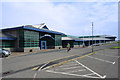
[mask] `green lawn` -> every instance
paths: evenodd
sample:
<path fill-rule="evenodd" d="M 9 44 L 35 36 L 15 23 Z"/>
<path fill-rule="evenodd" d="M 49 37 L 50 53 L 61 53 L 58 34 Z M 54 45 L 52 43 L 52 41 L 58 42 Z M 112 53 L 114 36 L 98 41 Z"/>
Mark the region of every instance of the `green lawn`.
<path fill-rule="evenodd" d="M 117 47 L 113 47 L 110 49 L 120 49 L 120 46 L 115 46 Z"/>

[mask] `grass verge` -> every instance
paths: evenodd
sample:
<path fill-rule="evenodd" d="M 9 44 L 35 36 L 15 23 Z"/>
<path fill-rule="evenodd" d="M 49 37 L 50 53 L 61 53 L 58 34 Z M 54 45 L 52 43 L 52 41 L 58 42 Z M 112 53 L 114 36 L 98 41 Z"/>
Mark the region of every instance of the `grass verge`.
<path fill-rule="evenodd" d="M 120 46 L 118 46 L 110 48 L 111 49 L 120 49 Z"/>

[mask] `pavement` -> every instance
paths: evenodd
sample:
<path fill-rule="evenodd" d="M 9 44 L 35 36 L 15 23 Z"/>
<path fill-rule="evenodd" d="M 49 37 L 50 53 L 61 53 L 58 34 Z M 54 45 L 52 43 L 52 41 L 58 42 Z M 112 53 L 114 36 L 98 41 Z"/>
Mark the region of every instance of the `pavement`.
<path fill-rule="evenodd" d="M 18 56 L 31 54 L 40 53 L 52 52 L 57 51 L 65 50 L 65 48 L 61 48 L 63 49 L 44 49 L 39 51 L 33 52 L 11 52 L 11 55 L 8 57 L 14 57 Z"/>
<path fill-rule="evenodd" d="M 34 78 L 32 79 L 41 78 L 103 78 L 101 79 L 108 78 L 118 78 L 118 60 L 119 58 L 117 49 L 108 49 L 115 46 L 117 46 L 117 44 L 109 44 L 111 45 L 95 46 L 94 49 L 95 53 L 88 53 L 86 52 L 91 52 L 91 47 L 83 48 L 77 48 L 73 49 L 69 52 L 66 52 L 66 50 L 56 51 L 49 52 L 45 53 L 39 53 L 23 55 L 19 56 L 5 58 L 2 60 L 3 66 L 2 64 L 3 70 L 3 78 Z M 46 66 L 46 65 L 50 62 L 54 62 L 55 61 L 59 63 L 57 63 Z M 75 55 L 79 55 L 78 57 L 72 58 L 70 57 Z M 44 68 L 42 69 L 43 66 Z M 46 67 L 44 67 L 45 65 Z M 66 59 L 63 59 L 64 58 Z M 60 60 L 61 59 L 63 60 Z"/>

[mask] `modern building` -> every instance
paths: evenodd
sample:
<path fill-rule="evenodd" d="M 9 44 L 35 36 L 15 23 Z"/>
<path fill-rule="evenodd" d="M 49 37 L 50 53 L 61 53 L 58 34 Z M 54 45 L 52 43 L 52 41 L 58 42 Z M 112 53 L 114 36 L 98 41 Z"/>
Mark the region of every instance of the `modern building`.
<path fill-rule="evenodd" d="M 91 36 L 79 36 L 79 37 L 68 35 L 64 35 L 66 36 L 62 36 L 62 43 L 63 47 L 66 47 L 67 43 L 70 43 L 71 47 L 79 47 L 83 45 L 85 46 L 89 46 L 93 44 L 104 43 L 112 41 L 116 41 L 115 40 L 116 37 L 114 36 L 103 35 Z"/>
<path fill-rule="evenodd" d="M 69 43 L 71 48 L 76 47 L 81 47 L 79 46 L 83 45 L 83 40 L 75 36 L 68 35 L 64 35 L 63 37 L 62 35 L 62 44 L 63 48 L 66 48 L 67 44 L 68 43 Z"/>
<path fill-rule="evenodd" d="M 115 41 L 115 36 L 102 35 L 92 36 L 78 36 L 80 37 L 75 36 L 67 35 L 63 33 L 55 31 L 49 30 L 49 29 L 43 22 L 42 24 L 36 25 L 25 25 L 17 27 L 2 29 L 0 33 L 0 47 L 2 48 L 6 48 L 11 51 L 16 51 L 29 52 L 36 51 L 44 49 L 53 49 L 57 48 L 58 49 L 62 48 L 66 48 L 68 42 L 69 44 L 70 42 L 70 46 L 73 48 L 74 47 L 86 46 L 93 45 L 91 44 L 103 43 L 111 41 Z"/>
<path fill-rule="evenodd" d="M 62 41 L 61 39 L 62 35 L 66 35 L 63 33 L 49 30 L 47 26 L 43 24 L 39 24 L 41 25 L 27 25 L 11 28 L 2 29 L 0 35 L 0 42 L 3 42 L 0 45 L 0 47 L 9 49 L 11 51 L 15 51 L 30 52 L 43 49 L 47 49 L 62 48 Z"/>

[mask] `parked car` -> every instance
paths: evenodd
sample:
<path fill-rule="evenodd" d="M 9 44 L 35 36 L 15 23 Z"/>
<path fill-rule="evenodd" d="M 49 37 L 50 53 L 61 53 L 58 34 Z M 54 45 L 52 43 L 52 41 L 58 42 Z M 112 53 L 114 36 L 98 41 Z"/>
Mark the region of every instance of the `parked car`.
<path fill-rule="evenodd" d="M 103 43 L 98 43 L 99 45 L 103 45 Z"/>
<path fill-rule="evenodd" d="M 93 44 L 93 46 L 99 46 L 99 44 Z"/>
<path fill-rule="evenodd" d="M 12 53 L 8 50 L 4 49 L 0 49 L 0 57 L 7 57 Z"/>

